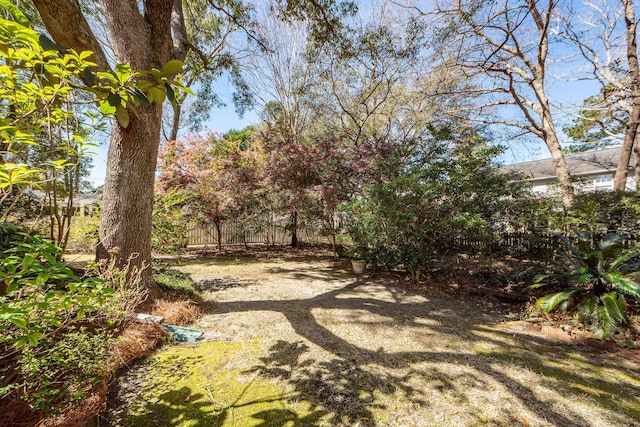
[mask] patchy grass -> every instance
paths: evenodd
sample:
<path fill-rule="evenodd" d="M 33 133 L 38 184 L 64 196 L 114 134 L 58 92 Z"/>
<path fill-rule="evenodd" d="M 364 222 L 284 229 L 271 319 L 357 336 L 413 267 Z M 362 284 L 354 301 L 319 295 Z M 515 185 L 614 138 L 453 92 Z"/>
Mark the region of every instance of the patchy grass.
<path fill-rule="evenodd" d="M 253 356 L 258 350 L 255 343 L 238 344 L 209 342 L 195 347 L 173 347 L 157 354 L 149 359 L 150 367 L 138 367 L 129 375 L 149 378 L 142 381 L 138 396 L 131 408 L 116 414 L 121 424 L 134 427 L 165 425 L 178 426 L 232 426 L 285 425 L 291 421 L 294 425 L 315 425 L 324 415 L 312 410 L 308 404 L 289 401 L 292 393 L 253 373 L 243 370 L 233 359 Z"/>
<path fill-rule="evenodd" d="M 478 302 L 449 298 L 439 292 L 430 295 L 430 288 L 409 290 L 388 276 L 354 278 L 339 261 L 283 258 L 245 260 L 235 256 L 181 260 L 177 267 L 212 286 L 202 288 L 207 310 L 195 326 L 205 330 L 205 342 L 197 345 L 174 347 L 161 351 L 119 379 L 119 390 L 114 391 L 109 419 L 130 426 L 160 425 L 361 426 L 628 426 L 640 423 L 640 367 L 616 354 L 603 352 L 537 329 Z M 442 284 L 448 276 L 432 272 L 430 279 Z"/>

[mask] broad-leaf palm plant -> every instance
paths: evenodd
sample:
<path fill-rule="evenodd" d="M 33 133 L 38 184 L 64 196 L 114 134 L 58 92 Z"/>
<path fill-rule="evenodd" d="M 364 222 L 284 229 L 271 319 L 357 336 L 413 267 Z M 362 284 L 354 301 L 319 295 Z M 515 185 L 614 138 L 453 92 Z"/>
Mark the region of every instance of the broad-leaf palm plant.
<path fill-rule="evenodd" d="M 626 249 L 623 244 L 623 238 L 615 234 L 607 234 L 596 246 L 591 236 L 581 235 L 576 245 L 564 236 L 560 237 L 568 250 L 559 252 L 553 261 L 556 267 L 553 273 L 538 276 L 531 288 L 537 288 L 552 284 L 565 289 L 539 298 L 536 303 L 541 310 L 548 313 L 554 310 L 574 312 L 584 324 L 590 326 L 597 338 L 611 338 L 618 328 L 626 328 L 630 326 L 625 296 L 640 300 L 640 284 L 637 280 L 640 276 L 640 247 Z"/>

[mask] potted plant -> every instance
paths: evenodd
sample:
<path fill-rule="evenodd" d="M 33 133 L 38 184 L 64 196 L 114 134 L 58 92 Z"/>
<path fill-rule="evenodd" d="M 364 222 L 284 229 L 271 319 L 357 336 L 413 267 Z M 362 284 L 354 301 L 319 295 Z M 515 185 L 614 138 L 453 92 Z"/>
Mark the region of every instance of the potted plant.
<path fill-rule="evenodd" d="M 366 270 L 366 263 L 364 259 L 364 252 L 363 248 L 359 248 L 358 246 L 351 246 L 346 252 L 346 257 L 351 260 L 352 268 L 353 272 L 357 275 L 363 274 Z"/>

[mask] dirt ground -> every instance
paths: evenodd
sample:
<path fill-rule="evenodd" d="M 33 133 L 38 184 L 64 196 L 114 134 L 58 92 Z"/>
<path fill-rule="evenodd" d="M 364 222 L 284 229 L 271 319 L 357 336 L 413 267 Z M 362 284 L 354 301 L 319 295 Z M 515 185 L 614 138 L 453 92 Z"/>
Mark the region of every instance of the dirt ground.
<path fill-rule="evenodd" d="M 243 257 L 232 254 L 225 256 L 194 256 L 170 259 L 169 263 L 190 274 L 203 290 L 205 315 L 193 326 L 206 331 L 202 341 L 194 345 L 169 346 L 120 375 L 112 390 L 109 414 L 99 425 L 264 426 L 554 426 L 628 426 L 640 424 L 640 366 L 628 359 L 569 340 L 561 333 L 553 333 L 489 304 L 447 297 L 440 292 L 429 293 L 429 284 L 419 291 L 400 286 L 387 276 L 353 276 L 344 261 L 336 261 L 329 257 Z"/>

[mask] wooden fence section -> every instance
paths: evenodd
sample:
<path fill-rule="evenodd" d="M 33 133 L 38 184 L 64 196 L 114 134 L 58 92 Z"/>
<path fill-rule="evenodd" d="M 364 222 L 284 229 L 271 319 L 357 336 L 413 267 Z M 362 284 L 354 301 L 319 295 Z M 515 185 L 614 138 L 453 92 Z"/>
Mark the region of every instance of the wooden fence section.
<path fill-rule="evenodd" d="M 552 251 L 563 245 L 561 239 L 557 234 L 547 233 L 542 234 L 522 233 L 503 233 L 494 236 L 492 240 L 483 240 L 464 235 L 456 236 L 443 243 L 444 246 L 455 251 L 468 251 L 472 252 L 485 251 L 489 249 L 494 252 L 507 251 L 518 253 L 530 253 Z M 249 231 L 243 230 L 240 224 L 232 221 L 221 223 L 221 244 L 226 245 L 259 244 L 266 244 L 285 245 L 291 243 L 291 231 L 284 225 L 275 223 L 256 231 Z M 208 227 L 195 227 L 189 230 L 187 237 L 188 245 L 217 245 L 217 231 L 213 225 Z M 329 243 L 329 239 L 310 227 L 299 226 L 297 235 L 299 243 L 310 244 Z M 627 238 L 622 241 L 624 246 L 629 247 L 636 245 L 640 242 L 634 238 Z"/>
<path fill-rule="evenodd" d="M 462 235 L 453 237 L 450 244 L 454 249 L 465 251 L 477 251 L 490 249 L 495 252 L 506 250 L 523 253 L 534 251 L 553 250 L 561 244 L 561 239 L 555 235 L 551 234 L 511 233 L 503 233 L 498 235 L 494 235 L 492 240 L 484 240 Z"/>
<path fill-rule="evenodd" d="M 220 227 L 221 235 L 221 242 L 223 245 L 262 244 L 268 244 L 285 245 L 291 243 L 291 231 L 284 226 L 274 224 L 255 231 L 249 231 L 243 230 L 240 224 L 230 221 L 228 222 L 223 222 Z M 208 227 L 195 227 L 189 230 L 187 234 L 187 244 L 196 246 L 199 245 L 217 245 L 217 232 L 215 226 L 212 225 Z M 318 232 L 304 227 L 299 227 L 297 231 L 297 236 L 300 243 L 316 244 L 321 243 L 326 243 L 327 239 L 322 237 Z"/>
<path fill-rule="evenodd" d="M 507 251 L 515 253 L 551 253 L 555 250 L 564 246 L 562 239 L 559 234 L 547 233 L 538 234 L 528 233 L 503 233 L 498 235 L 494 236 L 493 240 L 484 241 L 479 239 L 474 239 L 467 236 L 457 236 L 452 239 L 450 243 L 453 248 L 464 251 L 475 251 L 491 249 L 494 252 Z M 640 241 L 634 237 L 624 237 L 621 241 L 622 246 L 628 248 L 639 245 Z M 569 239 L 573 244 L 577 244 L 577 238 L 572 235 Z M 596 242 L 605 237 L 605 235 L 596 235 Z"/>

